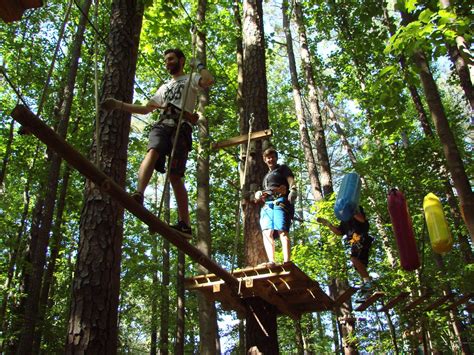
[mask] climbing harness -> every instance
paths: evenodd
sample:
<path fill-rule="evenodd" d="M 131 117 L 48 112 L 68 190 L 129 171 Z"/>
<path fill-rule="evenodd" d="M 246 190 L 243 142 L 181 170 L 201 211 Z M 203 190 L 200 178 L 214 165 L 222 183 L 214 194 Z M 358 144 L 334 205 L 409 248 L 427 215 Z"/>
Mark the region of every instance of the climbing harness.
<path fill-rule="evenodd" d="M 173 161 L 175 153 L 181 127 L 185 110 L 185 106 L 187 101 L 189 90 L 193 75 L 193 70 L 191 70 L 188 80 L 186 85 L 184 98 L 182 102 L 182 107 L 179 113 L 179 116 L 174 136 L 172 149 L 168 159 L 166 172 L 165 179 L 164 187 L 163 191 L 164 191 L 166 187 L 169 183 L 169 179 L 171 164 Z M 192 41 L 192 58 L 195 58 L 195 42 L 193 34 L 193 27 L 191 27 Z M 162 210 L 164 198 L 163 199 L 164 192 L 162 194 L 160 201 L 160 205 L 158 213 L 158 218 L 160 218 Z"/>

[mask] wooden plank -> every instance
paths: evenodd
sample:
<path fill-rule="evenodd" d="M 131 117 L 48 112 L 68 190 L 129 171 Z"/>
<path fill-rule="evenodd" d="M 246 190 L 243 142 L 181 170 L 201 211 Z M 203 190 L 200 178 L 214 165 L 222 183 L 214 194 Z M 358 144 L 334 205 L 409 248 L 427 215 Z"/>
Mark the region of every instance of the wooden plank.
<path fill-rule="evenodd" d="M 358 288 L 353 287 L 349 287 L 340 295 L 334 300 L 334 306 L 337 307 L 348 301 L 352 296 L 354 294 L 357 292 Z"/>
<path fill-rule="evenodd" d="M 376 291 L 370 296 L 359 306 L 354 310 L 359 311 L 363 311 L 373 304 L 374 303 L 379 299 L 385 295 L 385 293 L 384 292 Z"/>
<path fill-rule="evenodd" d="M 16 21 L 21 19 L 25 11 L 30 8 L 35 8 L 39 7 L 43 5 L 41 0 L 0 0 L 0 17 L 5 23 Z"/>
<path fill-rule="evenodd" d="M 234 146 L 239 144 L 246 143 L 248 140 L 248 134 L 244 134 L 244 135 L 237 136 L 229 139 L 218 142 L 212 145 L 212 149 L 214 150 L 221 149 L 227 147 Z M 272 131 L 271 129 L 267 129 L 265 130 L 254 132 L 252 132 L 251 135 L 250 139 L 253 140 L 260 139 L 272 136 Z"/>
<path fill-rule="evenodd" d="M 451 304 L 446 307 L 445 310 L 454 310 L 460 305 L 466 303 L 470 301 L 470 299 L 474 297 L 474 293 L 469 293 L 463 296 L 462 296 Z"/>
<path fill-rule="evenodd" d="M 436 309 L 443 304 L 445 304 L 448 300 L 452 299 L 455 295 L 454 293 L 449 293 L 447 294 L 442 296 L 437 299 L 436 301 L 424 308 L 424 311 L 430 311 Z"/>
<path fill-rule="evenodd" d="M 400 294 L 390 300 L 382 307 L 377 310 L 377 312 L 383 312 L 393 308 L 396 305 L 408 297 L 409 293 L 410 292 L 401 292 Z"/>
<path fill-rule="evenodd" d="M 155 231 L 168 240 L 178 248 L 187 254 L 190 258 L 216 274 L 223 280 L 237 293 L 238 285 L 237 279 L 228 272 L 222 268 L 201 251 L 192 245 L 177 231 L 160 220 L 143 206 L 137 202 L 114 181 L 88 160 L 28 109 L 22 105 L 17 105 L 11 115 L 14 119 L 23 125 L 51 149 L 53 150 L 72 166 L 77 169 L 80 173 L 93 182 L 96 186 L 116 200 L 125 208 L 134 215 L 149 226 L 150 230 Z"/>
<path fill-rule="evenodd" d="M 433 292 L 427 292 L 423 294 L 418 298 L 413 301 L 401 310 L 404 312 L 410 311 L 431 297 L 432 293 Z"/>

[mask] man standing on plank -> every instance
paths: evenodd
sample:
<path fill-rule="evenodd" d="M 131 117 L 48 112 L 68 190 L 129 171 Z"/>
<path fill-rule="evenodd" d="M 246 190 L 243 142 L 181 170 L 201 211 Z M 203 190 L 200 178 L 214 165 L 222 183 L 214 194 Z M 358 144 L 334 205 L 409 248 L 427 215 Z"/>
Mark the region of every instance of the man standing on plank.
<path fill-rule="evenodd" d="M 214 78 L 201 62 L 192 63 L 199 73 L 193 75 L 185 74 L 183 70 L 186 58 L 180 49 L 167 49 L 164 54 L 166 69 L 172 78 L 160 87 L 156 93 L 146 105 L 131 104 L 111 98 L 106 99 L 103 103 L 103 108 L 108 110 L 118 109 L 132 113 L 147 114 L 157 109 L 161 110 L 159 119 L 152 127 L 149 137 L 148 150 L 139 170 L 137 190 L 131 195 L 134 199 L 143 204 L 145 190 L 150 180 L 154 169 L 164 174 L 165 170 L 166 155 L 170 157 L 181 110 L 183 110 L 183 122 L 180 128 L 173 158 L 171 162 L 169 179 L 173 189 L 178 209 L 178 223 L 172 227 L 190 236 L 192 232 L 190 222 L 187 191 L 183 180 L 188 154 L 192 147 L 192 126 L 198 121 L 198 116 L 193 113 L 195 106 L 198 90 L 210 87 L 214 82 Z"/>

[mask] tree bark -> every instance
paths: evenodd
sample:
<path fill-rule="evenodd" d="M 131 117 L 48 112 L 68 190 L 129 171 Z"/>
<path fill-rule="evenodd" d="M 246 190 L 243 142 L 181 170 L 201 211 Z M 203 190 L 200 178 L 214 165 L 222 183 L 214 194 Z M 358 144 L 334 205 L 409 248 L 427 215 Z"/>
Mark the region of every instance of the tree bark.
<path fill-rule="evenodd" d="M 332 180 L 329 157 L 327 151 L 325 135 L 317 92 L 317 87 L 312 65 L 312 57 L 309 49 L 301 2 L 298 0 L 293 0 L 295 20 L 297 25 L 300 43 L 300 54 L 304 70 L 305 78 L 308 88 L 308 97 L 310 105 L 310 109 L 311 117 L 314 128 L 315 142 L 315 146 L 317 154 L 318 163 L 320 164 L 320 177 L 323 195 L 327 196 L 333 192 L 333 187 Z"/>
<path fill-rule="evenodd" d="M 358 354 L 357 347 L 355 343 L 350 340 L 354 337 L 355 327 L 355 323 L 352 316 L 352 306 L 350 302 L 345 302 L 339 307 L 335 308 L 335 316 L 337 320 L 338 324 L 338 330 L 342 341 L 343 353 L 347 355 Z M 329 287 L 330 294 L 333 299 L 337 299 L 337 298 L 343 291 L 349 287 L 349 286 L 346 280 L 333 279 Z"/>
<path fill-rule="evenodd" d="M 58 183 L 62 159 L 54 152 L 48 151 L 49 158 L 47 178 L 44 184 L 45 188 L 43 192 L 44 199 L 38 199 L 38 203 L 42 203 L 41 211 L 42 211 L 38 220 L 37 233 L 31 240 L 35 244 L 31 248 L 31 270 L 27 270 L 26 273 L 30 283 L 26 296 L 24 317 L 17 353 L 22 354 L 32 351 L 39 312 L 39 300 L 41 296 L 41 290 L 47 251 L 53 218 Z M 80 50 L 71 53 L 71 63 L 66 86 L 65 91 L 69 90 L 71 82 L 73 90 L 75 80 L 82 41 L 82 36 L 78 34 L 76 41 L 72 46 Z M 59 117 L 57 132 L 61 137 L 66 138 L 69 119 L 69 113 Z M 72 104 L 72 89 L 69 100 L 69 109 Z M 38 110 L 40 112 L 43 100 L 41 99 Z M 63 100 L 62 94 L 59 100 Z M 65 21 L 67 21 L 67 15 Z"/>
<path fill-rule="evenodd" d="M 54 273 L 56 269 L 56 263 L 62 248 L 62 236 L 61 229 L 63 221 L 63 215 L 65 207 L 67 190 L 69 185 L 70 167 L 65 166 L 60 193 L 57 203 L 55 224 L 52 230 L 52 240 L 50 250 L 50 255 L 47 268 L 43 280 L 41 293 L 39 303 L 39 315 L 38 317 L 40 325 L 37 330 L 35 336 L 33 353 L 38 354 L 40 351 L 41 342 L 45 325 L 43 323 L 49 307 L 51 306 L 48 301 L 54 280 Z"/>
<path fill-rule="evenodd" d="M 304 155 L 312 190 L 313 197 L 317 201 L 321 200 L 323 197 L 321 190 L 321 185 L 317 171 L 317 167 L 306 123 L 302 101 L 301 88 L 299 84 L 293 47 L 293 42 L 290 27 L 290 23 L 288 15 L 288 6 L 286 1 L 282 2 L 283 27 L 286 38 L 286 44 L 293 91 L 293 95 L 295 106 L 295 111 L 299 126 L 300 140 Z"/>
<path fill-rule="evenodd" d="M 167 355 L 170 349 L 169 342 L 169 335 L 170 301 L 169 297 L 170 273 L 170 243 L 167 239 L 163 238 L 162 253 L 162 277 L 160 299 L 160 326 L 159 347 L 161 355 Z M 164 219 L 168 224 L 170 221 L 170 185 L 167 184 L 164 193 Z"/>
<path fill-rule="evenodd" d="M 5 154 L 2 160 L 2 165 L 0 171 L 0 192 L 4 192 L 4 181 L 6 174 L 8 163 L 10 159 L 11 153 L 11 148 L 13 140 L 14 132 L 14 120 L 12 119 L 10 126 L 8 138 L 5 150 Z"/>
<path fill-rule="evenodd" d="M 447 165 L 454 183 L 454 185 L 460 200 L 462 214 L 472 240 L 474 243 L 474 195 L 462 161 L 460 153 L 446 117 L 437 86 L 432 75 L 426 57 L 419 51 L 413 55 L 413 59 L 419 71 L 425 94 L 434 124 L 442 145 Z"/>
<path fill-rule="evenodd" d="M 244 117 L 240 124 L 241 128 L 241 134 L 247 134 L 249 130 L 249 120 L 254 116 L 253 131 L 269 129 L 267 99 L 267 86 L 265 60 L 265 50 L 263 28 L 262 0 L 244 1 L 243 42 L 244 48 L 243 66 L 244 78 L 243 83 Z M 244 207 L 244 226 L 245 252 L 247 265 L 256 265 L 260 262 L 266 260 L 259 223 L 260 206 L 252 203 L 246 203 Z M 262 158 L 263 147 L 268 143 L 260 140 L 251 142 L 250 155 L 245 157 L 247 166 L 247 176 L 243 177 L 245 182 L 242 195 L 245 200 L 249 201 L 250 191 L 256 191 L 261 184 L 267 170 Z"/>
<path fill-rule="evenodd" d="M 92 0 L 84 0 L 81 6 L 83 13 L 80 19 L 76 32 L 74 40 L 71 45 L 70 55 L 65 67 L 69 69 L 67 73 L 66 83 L 58 99 L 56 106 L 59 107 L 57 120 L 59 121 L 58 134 L 62 137 L 66 139 L 70 116 L 73 100 L 74 90 L 84 36 L 87 21 L 87 17 Z M 51 208 L 51 213 L 44 213 L 43 216 L 42 224 L 51 227 L 52 224 L 54 205 L 57 193 L 58 181 L 62 160 L 56 153 L 52 153 L 49 178 L 53 183 L 50 190 L 45 191 L 48 198 L 45 203 L 45 208 L 48 212 Z M 50 260 L 44 280 L 39 301 L 39 319 L 43 319 L 49 292 L 50 285 L 54 272 L 56 259 L 59 252 L 60 234 L 56 231 L 54 243 L 51 248 L 51 253 Z M 37 330 L 34 353 L 39 352 L 40 343 L 42 332 L 41 328 Z M 64 204 L 65 196 L 60 196 L 61 206 L 58 206 L 57 216 L 62 219 L 62 211 Z M 49 235 L 51 228 L 42 232 Z M 66 185 L 63 189 L 67 187 L 68 176 L 65 176 Z M 66 191 L 62 190 L 63 194 Z"/>
<path fill-rule="evenodd" d="M 208 91 L 203 91 L 198 98 L 198 111 L 200 115 L 198 122 L 198 137 L 199 143 L 197 161 L 197 207 L 196 211 L 197 227 L 197 248 L 210 257 L 212 248 L 212 242 L 210 226 L 210 188 L 209 184 L 210 178 L 209 124 L 205 114 L 205 110 L 209 100 L 209 96 Z M 220 353 L 220 346 L 217 322 L 217 315 L 214 301 L 208 300 L 204 293 L 198 293 L 199 321 L 200 340 L 199 345 L 199 350 L 200 354 L 209 354 Z M 205 33 L 198 30 L 194 39 L 196 42 L 196 55 L 202 64 L 206 64 L 206 40 Z M 205 18 L 207 7 L 207 0 L 199 0 L 197 11 L 197 22 L 199 28 L 203 28 L 205 24 Z M 199 274 L 207 274 L 208 270 L 199 264 L 198 269 Z"/>
<path fill-rule="evenodd" d="M 123 207 L 108 195 L 100 191 L 100 187 L 88 180 L 86 184 L 85 201 L 81 218 L 80 239 L 74 281 L 66 349 L 66 353 L 102 353 L 113 354 L 117 352 L 118 336 L 117 318 L 119 297 L 121 252 L 123 233 Z M 114 0 L 111 6 L 110 28 L 108 41 L 110 50 L 106 53 L 104 81 L 101 98 L 112 97 L 128 102 L 133 102 L 133 87 L 141 26 L 144 8 L 142 2 L 137 0 Z M 117 110 L 110 112 L 100 111 L 100 146 L 95 142 L 91 155 L 101 162 L 103 171 L 121 186 L 125 187 L 125 178 L 130 120 L 130 114 Z"/>
<path fill-rule="evenodd" d="M 177 316 L 176 323 L 176 333 L 175 354 L 184 354 L 185 330 L 185 290 L 184 286 L 185 264 L 185 254 L 180 250 L 178 250 L 177 271 L 177 307 L 176 312 Z"/>
<path fill-rule="evenodd" d="M 472 354 L 469 344 L 468 338 L 463 330 L 463 326 L 458 317 L 455 310 L 449 310 L 449 317 L 451 321 L 451 325 L 454 333 L 456 337 L 458 349 L 453 349 L 454 352 L 461 350 L 462 354 Z M 447 273 L 442 256 L 436 253 L 432 253 L 436 264 L 438 268 L 443 275 Z M 452 289 L 449 283 L 442 284 L 443 294 L 446 295 L 452 293 Z"/>
<path fill-rule="evenodd" d="M 444 182 L 447 199 L 455 225 L 455 229 L 459 231 L 462 230 L 461 225 L 463 223 L 456 198 L 455 198 L 451 184 L 449 180 L 449 175 L 446 170 L 445 163 L 438 159 L 434 158 L 433 164 L 435 164 L 440 172 L 446 177 Z M 418 114 L 418 119 L 426 137 L 434 137 L 434 133 L 428 119 L 427 114 L 417 89 L 414 85 L 408 84 L 409 91 L 416 110 Z M 474 259 L 474 255 L 471 249 L 468 238 L 463 233 L 457 233 L 464 262 L 467 264 L 472 263 Z M 384 19 L 391 35 L 395 33 L 393 22 L 390 18 L 386 6 L 384 8 Z M 402 56 L 399 61 L 406 82 L 410 83 L 407 65 L 404 57 Z"/>
<path fill-rule="evenodd" d="M 244 0 L 243 7 L 243 88 L 244 110 L 243 120 L 240 122 L 241 134 L 249 133 L 249 124 L 253 121 L 252 130 L 257 131 L 269 128 L 268 113 L 266 69 L 265 64 L 265 51 L 262 0 Z M 259 222 L 260 206 L 250 202 L 251 191 L 258 190 L 267 169 L 262 158 L 262 153 L 267 141 L 252 141 L 248 156 L 244 157 L 247 168 L 247 174 L 243 178 L 243 197 L 246 202 L 243 209 L 245 256 L 247 265 L 256 265 L 266 259 Z M 249 303 L 253 310 L 246 315 L 246 350 L 257 347 L 259 351 L 268 354 L 278 354 L 278 342 L 276 330 L 276 309 L 261 299 L 250 299 Z M 263 332 L 255 316 L 265 325 L 266 332 Z"/>
<path fill-rule="evenodd" d="M 474 92 L 472 82 L 472 77 L 469 66 L 473 66 L 472 56 L 469 50 L 469 47 L 464 37 L 457 35 L 455 39 L 455 45 L 448 43 L 446 44 L 450 58 L 460 79 L 460 84 L 463 90 L 472 110 L 474 110 Z M 450 0 L 440 0 L 440 8 L 448 10 L 451 7 Z"/>

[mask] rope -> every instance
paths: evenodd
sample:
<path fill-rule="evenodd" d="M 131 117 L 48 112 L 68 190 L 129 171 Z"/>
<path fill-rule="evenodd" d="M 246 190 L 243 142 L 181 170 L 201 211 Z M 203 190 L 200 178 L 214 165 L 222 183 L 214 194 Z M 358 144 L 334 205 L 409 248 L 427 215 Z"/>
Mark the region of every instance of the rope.
<path fill-rule="evenodd" d="M 111 46 L 107 43 L 106 39 L 102 36 L 100 32 L 81 7 L 77 2 L 77 0 L 73 0 L 76 6 L 83 15 L 87 20 L 94 32 L 98 37 L 100 41 L 104 44 L 111 53 L 115 56 L 116 54 Z M 144 59 L 148 66 L 148 69 L 151 69 L 158 77 L 162 81 L 164 81 L 161 75 L 156 70 L 154 66 L 148 61 L 147 56 L 143 52 L 139 51 L 139 53 Z M 151 97 L 141 87 L 134 77 L 134 83 L 143 95 L 149 100 Z M 130 43 L 132 40 L 128 34 L 122 31 L 122 33 Z M 109 16 L 111 16 L 111 12 L 109 10 Z M 97 43 L 96 37 L 94 39 Z M 107 8 L 106 6 L 102 8 Z"/>
<path fill-rule="evenodd" d="M 254 115 L 252 112 L 249 121 L 249 126 L 247 143 L 245 160 L 244 167 L 243 177 L 242 182 L 240 188 L 240 193 L 242 193 L 244 187 L 246 182 L 247 170 L 248 162 L 248 158 L 250 150 L 250 144 L 251 140 L 252 128 L 254 120 Z M 234 244 L 231 262 L 231 273 L 234 269 L 235 259 L 237 252 L 238 241 L 240 236 L 240 222 L 242 211 L 242 206 L 239 198 L 238 210 L 236 224 L 236 237 L 234 240 Z"/>
<path fill-rule="evenodd" d="M 237 93 L 237 97 L 240 97 L 240 94 L 233 82 L 232 82 L 227 74 L 227 71 L 225 67 L 221 64 L 212 48 L 210 48 L 206 41 L 206 48 L 215 60 L 215 61 L 220 68 L 223 74 L 228 80 L 227 79 L 227 84 L 231 83 L 230 84 Z M 197 26 L 194 20 L 193 20 L 183 4 L 181 0 L 179 0 L 179 3 L 183 9 L 188 19 L 191 23 L 193 27 L 197 28 Z"/>
<path fill-rule="evenodd" d="M 29 106 L 24 99 L 22 95 L 17 88 L 13 83 L 8 76 L 4 67 L 2 66 L 0 66 L 0 71 L 2 75 L 5 79 L 11 88 L 15 93 L 18 99 L 29 109 Z"/>
<path fill-rule="evenodd" d="M 175 133 L 173 140 L 173 144 L 171 153 L 168 159 L 165 180 L 163 193 L 160 202 L 160 207 L 158 213 L 158 218 L 160 218 L 162 210 L 164 198 L 163 199 L 165 189 L 169 183 L 169 179 L 171 164 L 174 158 L 175 153 L 181 127 L 183 121 L 183 117 L 185 110 L 190 86 L 193 76 L 193 70 L 191 70 L 186 87 L 185 91 L 184 100 L 182 101 L 182 105 Z M 192 43 L 192 58 L 195 59 L 195 43 L 193 38 Z"/>

